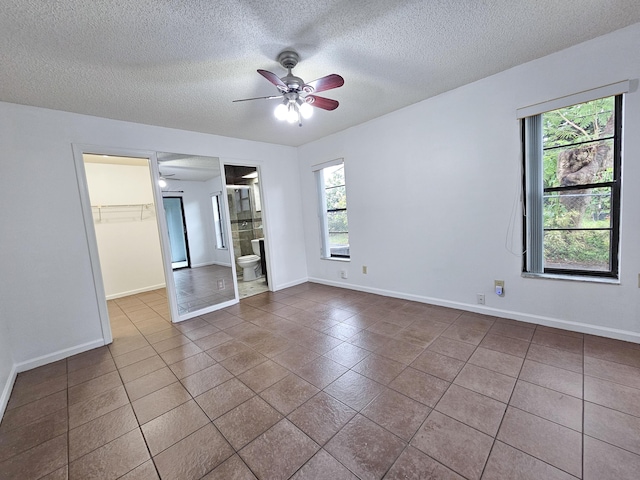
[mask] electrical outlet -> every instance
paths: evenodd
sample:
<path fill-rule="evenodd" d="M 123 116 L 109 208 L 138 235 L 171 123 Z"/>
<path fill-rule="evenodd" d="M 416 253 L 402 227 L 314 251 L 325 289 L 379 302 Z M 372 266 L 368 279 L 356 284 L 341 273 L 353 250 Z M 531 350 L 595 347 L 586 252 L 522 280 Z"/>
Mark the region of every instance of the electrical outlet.
<path fill-rule="evenodd" d="M 224 290 L 225 288 L 225 280 L 223 279 L 218 279 L 217 282 L 217 286 L 218 290 Z"/>
<path fill-rule="evenodd" d="M 504 296 L 504 281 L 502 280 L 494 280 L 494 290 L 497 296 Z"/>
<path fill-rule="evenodd" d="M 362 266 L 362 272 L 363 274 L 367 274 L 367 266 Z"/>
<path fill-rule="evenodd" d="M 477 296 L 477 304 L 485 305 L 485 295 L 483 294 L 478 293 Z"/>
<path fill-rule="evenodd" d="M 342 270 L 340 273 L 340 277 L 343 279 L 347 279 L 348 278 L 348 274 L 346 270 Z"/>

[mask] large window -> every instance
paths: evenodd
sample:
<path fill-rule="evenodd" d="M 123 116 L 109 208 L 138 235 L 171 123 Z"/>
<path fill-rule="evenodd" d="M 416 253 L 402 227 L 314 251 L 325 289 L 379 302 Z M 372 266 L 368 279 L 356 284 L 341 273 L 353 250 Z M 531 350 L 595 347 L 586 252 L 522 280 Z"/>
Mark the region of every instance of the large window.
<path fill-rule="evenodd" d="M 531 273 L 614 277 L 618 276 L 618 261 L 621 173 L 622 94 L 576 104 L 526 117 L 523 122 L 525 146 L 525 181 L 526 197 L 525 220 L 525 248 L 524 271 Z"/>
<path fill-rule="evenodd" d="M 320 210 L 319 214 L 321 230 L 322 250 L 321 254 L 323 258 L 341 258 L 346 259 L 350 258 L 346 190 L 344 170 L 344 164 L 341 159 L 318 166 L 315 171 L 318 188 Z"/>

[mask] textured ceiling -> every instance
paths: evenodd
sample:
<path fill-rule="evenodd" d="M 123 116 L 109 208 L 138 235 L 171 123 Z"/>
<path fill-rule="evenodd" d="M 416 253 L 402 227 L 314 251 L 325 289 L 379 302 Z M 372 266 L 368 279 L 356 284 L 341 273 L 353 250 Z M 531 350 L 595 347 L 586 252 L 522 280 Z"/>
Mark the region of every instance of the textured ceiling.
<path fill-rule="evenodd" d="M 215 157 L 206 157 L 160 152 L 157 155 L 160 174 L 168 180 L 195 181 L 207 181 L 215 177 L 221 176 L 221 172 L 219 159 Z"/>
<path fill-rule="evenodd" d="M 332 0 L 311 2 L 259 0 L 2 0 L 0 15 L 0 100 L 123 120 L 297 146 L 503 70 L 640 21 L 639 0 L 401 0 Z M 282 77 L 286 72 L 275 59 L 285 47 L 299 51 L 302 60 L 293 73 L 307 81 L 332 73 L 343 75 L 345 86 L 322 94 L 340 101 L 340 107 L 334 112 L 319 111 L 302 127 L 279 122 L 273 116 L 274 100 L 232 103 L 233 99 L 276 94 L 276 88 L 256 73 L 256 69 L 267 69 Z"/>

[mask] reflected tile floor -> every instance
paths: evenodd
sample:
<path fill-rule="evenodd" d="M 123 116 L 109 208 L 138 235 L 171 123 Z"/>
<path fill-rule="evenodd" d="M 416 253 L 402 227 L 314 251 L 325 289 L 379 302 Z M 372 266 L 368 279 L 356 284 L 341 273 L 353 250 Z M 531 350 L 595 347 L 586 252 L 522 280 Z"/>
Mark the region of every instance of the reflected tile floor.
<path fill-rule="evenodd" d="M 235 295 L 232 268 L 218 265 L 209 265 L 199 267 L 178 269 L 173 271 L 179 314 L 200 310 L 206 307 L 234 299 Z"/>
<path fill-rule="evenodd" d="M 225 479 L 506 479 L 637 479 L 640 468 L 640 345 L 476 314 L 308 283 L 277 292 L 255 295 L 230 308 L 171 325 L 164 290 L 109 301 L 114 343 L 18 375 L 0 430 L 0 479 Z"/>

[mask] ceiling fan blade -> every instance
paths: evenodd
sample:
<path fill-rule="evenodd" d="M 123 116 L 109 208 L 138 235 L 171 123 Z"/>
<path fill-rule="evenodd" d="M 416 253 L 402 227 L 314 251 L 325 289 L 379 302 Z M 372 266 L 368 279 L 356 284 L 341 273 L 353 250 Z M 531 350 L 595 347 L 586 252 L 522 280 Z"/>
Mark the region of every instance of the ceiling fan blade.
<path fill-rule="evenodd" d="M 284 92 L 288 91 L 287 85 L 275 74 L 271 72 L 264 70 L 259 69 L 256 71 L 268 80 L 280 90 Z"/>
<path fill-rule="evenodd" d="M 308 93 L 316 93 L 340 87 L 344 85 L 344 79 L 339 75 L 335 74 L 331 74 L 324 77 L 315 80 L 305 85 L 305 87 L 311 87 L 311 91 Z"/>
<path fill-rule="evenodd" d="M 305 97 L 305 101 L 314 107 L 315 107 L 327 110 L 335 110 L 339 106 L 339 102 L 335 100 L 322 97 L 314 95 L 309 95 Z"/>
<path fill-rule="evenodd" d="M 278 95 L 276 96 L 267 96 L 250 98 L 234 100 L 231 102 L 240 102 L 254 100 L 265 99 L 269 100 L 274 99 L 278 99 L 283 98 L 283 95 Z"/>

